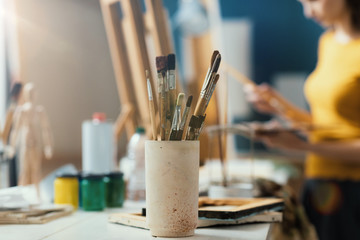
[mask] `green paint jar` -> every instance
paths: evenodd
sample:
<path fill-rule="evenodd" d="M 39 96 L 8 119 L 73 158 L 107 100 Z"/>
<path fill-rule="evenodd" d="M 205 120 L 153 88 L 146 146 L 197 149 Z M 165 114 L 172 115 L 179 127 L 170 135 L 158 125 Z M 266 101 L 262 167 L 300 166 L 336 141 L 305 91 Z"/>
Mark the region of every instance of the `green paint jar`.
<path fill-rule="evenodd" d="M 82 176 L 81 185 L 81 189 L 82 209 L 85 211 L 100 211 L 104 209 L 105 207 L 105 187 L 104 176 L 102 175 L 88 174 Z"/>
<path fill-rule="evenodd" d="M 125 196 L 125 183 L 123 177 L 123 173 L 119 172 L 112 172 L 112 173 L 105 175 L 104 179 L 105 185 L 105 196 L 106 206 L 109 207 L 122 207 L 123 205 L 124 200 Z"/>
<path fill-rule="evenodd" d="M 82 208 L 82 200 L 81 187 L 81 183 L 83 174 L 80 172 L 78 172 L 77 175 L 79 186 L 78 188 L 79 208 Z"/>

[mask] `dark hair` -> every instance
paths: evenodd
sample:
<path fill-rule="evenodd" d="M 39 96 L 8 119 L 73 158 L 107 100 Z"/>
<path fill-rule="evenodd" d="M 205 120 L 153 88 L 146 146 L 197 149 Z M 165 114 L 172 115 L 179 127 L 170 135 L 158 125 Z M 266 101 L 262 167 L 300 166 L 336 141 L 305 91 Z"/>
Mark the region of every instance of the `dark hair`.
<path fill-rule="evenodd" d="M 350 12 L 351 22 L 353 26 L 356 30 L 360 30 L 360 1 L 358 0 L 346 0 L 346 3 L 348 7 Z"/>

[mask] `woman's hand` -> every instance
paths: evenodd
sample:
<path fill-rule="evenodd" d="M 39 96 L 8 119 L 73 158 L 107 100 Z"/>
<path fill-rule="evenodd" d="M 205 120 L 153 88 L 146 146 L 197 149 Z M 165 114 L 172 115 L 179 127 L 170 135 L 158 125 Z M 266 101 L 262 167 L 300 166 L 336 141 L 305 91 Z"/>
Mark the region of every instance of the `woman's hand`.
<path fill-rule="evenodd" d="M 246 99 L 260 112 L 268 114 L 276 114 L 280 112 L 279 105 L 279 98 L 280 94 L 279 94 L 272 88 L 268 85 L 267 84 L 263 84 L 256 86 L 248 84 L 243 87 L 246 97 Z"/>
<path fill-rule="evenodd" d="M 243 88 L 247 101 L 253 104 L 253 105 L 259 112 L 268 114 L 277 115 L 290 122 L 294 124 L 299 123 L 306 123 L 311 124 L 312 121 L 311 116 L 308 112 L 301 109 L 297 107 L 287 100 L 279 93 L 274 89 L 267 84 L 261 84 L 257 86 L 248 84 Z"/>

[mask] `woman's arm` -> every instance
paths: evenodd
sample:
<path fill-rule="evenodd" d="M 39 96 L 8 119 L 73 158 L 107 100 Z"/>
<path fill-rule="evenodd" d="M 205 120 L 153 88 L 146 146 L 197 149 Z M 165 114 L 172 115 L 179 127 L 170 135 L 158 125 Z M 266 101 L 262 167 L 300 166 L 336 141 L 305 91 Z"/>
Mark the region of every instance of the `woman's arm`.
<path fill-rule="evenodd" d="M 282 132 L 274 135 L 268 135 L 264 134 L 257 137 L 262 140 L 270 147 L 286 149 L 293 151 L 305 151 L 310 152 L 329 158 L 334 159 L 338 159 L 344 163 L 349 163 L 360 164 L 360 139 L 353 140 L 349 140 L 345 142 L 327 142 L 311 143 L 304 140 L 292 133 L 286 132 Z"/>
<path fill-rule="evenodd" d="M 341 142 L 333 142 L 325 143 L 327 142 L 312 144 L 309 145 L 308 150 L 322 156 L 327 157 L 333 159 L 338 159 L 345 163 L 349 163 L 360 164 L 360 140 L 351 140 L 353 141 Z"/>

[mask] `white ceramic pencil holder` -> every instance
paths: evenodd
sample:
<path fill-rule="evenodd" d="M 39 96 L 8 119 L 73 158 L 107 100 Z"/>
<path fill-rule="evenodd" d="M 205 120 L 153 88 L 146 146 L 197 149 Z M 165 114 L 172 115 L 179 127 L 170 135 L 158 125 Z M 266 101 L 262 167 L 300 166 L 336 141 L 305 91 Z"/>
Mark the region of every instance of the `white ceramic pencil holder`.
<path fill-rule="evenodd" d="M 199 174 L 199 141 L 146 141 L 145 146 L 146 187 L 146 220 L 147 226 L 153 236 L 162 237 L 182 237 L 194 235 L 198 220 Z"/>

